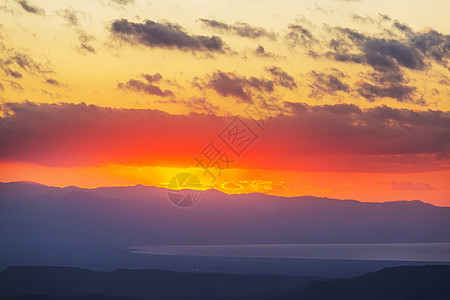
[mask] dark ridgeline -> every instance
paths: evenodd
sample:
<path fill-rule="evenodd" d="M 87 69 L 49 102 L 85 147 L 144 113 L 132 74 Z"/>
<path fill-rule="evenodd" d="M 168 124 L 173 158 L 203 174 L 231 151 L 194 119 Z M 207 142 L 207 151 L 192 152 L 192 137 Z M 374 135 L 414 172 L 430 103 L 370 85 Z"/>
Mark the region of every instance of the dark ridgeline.
<path fill-rule="evenodd" d="M 390 268 L 348 279 L 318 280 L 302 277 L 223 274 L 217 273 L 186 273 L 152 270 L 133 270 L 119 269 L 112 272 L 98 272 L 68 267 L 10 267 L 0 273 L 0 298 L 5 299 L 109 299 L 115 297 L 122 299 L 193 299 L 200 300 L 204 299 L 293 300 L 360 300 L 447 299 L 450 294 L 450 266 L 431 266 Z"/>
<path fill-rule="evenodd" d="M 170 203 L 165 189 L 141 186 L 82 189 L 76 187 L 54 188 L 24 183 L 1 183 L 0 188 L 0 243 L 9 247 L 17 245 L 32 247 L 97 246 L 120 248 L 142 245 L 186 245 L 231 244 L 358 243 L 385 243 L 450 242 L 450 208 L 435 206 L 417 201 L 401 201 L 382 203 L 365 203 L 352 200 L 340 200 L 307 196 L 290 198 L 258 194 L 228 195 L 212 190 L 203 193 L 197 205 L 188 209 L 178 209 Z"/>
<path fill-rule="evenodd" d="M 137 298 L 166 299 L 260 299 L 270 295 L 275 296 L 287 291 L 303 287 L 313 278 L 288 276 L 254 275 L 246 275 L 211 273 L 186 273 L 156 270 L 142 270 L 120 269 L 110 272 L 96 272 L 83 269 L 68 267 L 23 267 L 9 267 L 0 273 L 0 297 L 15 297 L 23 295 L 44 295 L 59 296 L 84 295 L 123 296 Z"/>
<path fill-rule="evenodd" d="M 408 266 L 384 269 L 379 271 L 348 279 L 341 279 L 325 281 L 313 281 L 305 287 L 294 293 L 273 298 L 273 300 L 317 300 L 321 299 L 346 300 L 412 300 L 416 299 L 425 300 L 441 300 L 450 299 L 450 266 L 441 266 L 425 265 L 427 266 L 415 267 Z"/>

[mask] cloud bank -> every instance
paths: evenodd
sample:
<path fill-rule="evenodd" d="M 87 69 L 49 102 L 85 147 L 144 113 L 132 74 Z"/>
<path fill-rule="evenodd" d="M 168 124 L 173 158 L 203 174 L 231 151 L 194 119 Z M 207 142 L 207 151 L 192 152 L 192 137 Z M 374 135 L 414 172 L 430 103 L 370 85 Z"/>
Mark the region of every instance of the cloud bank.
<path fill-rule="evenodd" d="M 312 106 L 302 103 L 285 103 L 285 113 L 266 120 L 268 132 L 262 133 L 251 119 L 242 118 L 260 137 L 236 166 L 267 169 L 278 168 L 301 170 L 409 172 L 416 172 L 447 169 L 450 150 L 450 113 L 441 111 L 417 111 L 381 106 L 365 110 L 351 104 L 322 105 Z M 2 108 L 3 116 L 0 120 L 0 139 L 2 143 L 0 150 L 0 162 L 14 161 L 34 163 L 53 166 L 86 166 L 112 163 L 117 164 L 180 166 L 192 166 L 192 157 L 197 153 L 232 121 L 233 117 L 224 117 L 206 114 L 173 115 L 159 111 L 146 109 L 115 109 L 83 104 L 37 104 L 25 102 L 21 103 L 5 103 Z"/>

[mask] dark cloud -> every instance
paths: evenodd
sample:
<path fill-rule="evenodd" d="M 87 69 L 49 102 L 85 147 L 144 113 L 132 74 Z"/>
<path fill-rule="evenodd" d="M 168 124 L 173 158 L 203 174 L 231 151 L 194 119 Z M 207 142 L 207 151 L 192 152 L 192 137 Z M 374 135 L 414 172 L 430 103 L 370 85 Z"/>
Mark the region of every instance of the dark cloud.
<path fill-rule="evenodd" d="M 397 70 L 401 67 L 413 70 L 423 70 L 429 67 L 427 61 L 433 61 L 447 67 L 450 56 L 450 36 L 442 34 L 432 29 L 422 32 L 416 33 L 408 26 L 397 21 L 393 21 L 392 26 L 401 32 L 400 36 L 389 33 L 390 37 L 383 38 L 371 36 L 367 34 L 361 33 L 349 28 L 336 27 L 329 30 L 334 37 L 329 42 L 330 51 L 325 55 L 340 61 L 347 61 L 367 64 L 376 70 L 381 72 Z"/>
<path fill-rule="evenodd" d="M 245 102 L 251 102 L 251 95 L 250 91 L 246 90 L 246 84 L 247 80 L 240 77 L 236 77 L 233 73 L 226 73 L 218 71 L 212 75 L 209 80 L 208 87 L 213 89 L 218 93 L 223 96 L 233 96 L 238 98 Z"/>
<path fill-rule="evenodd" d="M 325 93 L 331 94 L 339 90 L 344 91 L 355 90 L 367 100 L 372 101 L 386 97 L 394 99 L 400 102 L 409 102 L 424 105 L 428 104 L 414 86 L 409 85 L 409 81 L 405 77 L 408 71 L 427 71 L 432 68 L 433 62 L 449 69 L 450 53 L 450 36 L 440 33 L 433 29 L 429 29 L 418 32 L 414 31 L 411 27 L 396 20 L 392 20 L 389 16 L 379 14 L 378 19 L 353 15 L 353 21 L 376 25 L 379 31 L 375 33 L 365 33 L 349 28 L 324 25 L 327 33 L 314 35 L 299 21 L 295 24 L 289 24 L 286 38 L 288 45 L 293 47 L 298 46 L 305 48 L 305 53 L 316 59 L 322 57 L 337 61 L 370 66 L 373 74 L 357 82 L 356 87 L 352 89 L 335 75 L 323 75 L 317 78 L 311 86 L 313 90 L 312 94 L 319 97 Z"/>
<path fill-rule="evenodd" d="M 26 11 L 33 14 L 44 15 L 45 15 L 45 10 L 29 3 L 27 0 L 19 0 L 18 2 L 21 7 Z"/>
<path fill-rule="evenodd" d="M 257 39 L 263 37 L 268 38 L 272 40 L 276 40 L 276 35 L 274 32 L 270 32 L 263 28 L 259 27 L 252 26 L 247 23 L 241 22 L 237 22 L 231 25 L 220 21 L 207 19 L 199 19 L 200 23 L 201 22 L 207 27 L 223 33 L 223 32 L 228 33 L 247 38 L 253 39 Z"/>
<path fill-rule="evenodd" d="M 270 80 L 263 77 L 252 77 L 241 76 L 231 72 L 223 72 L 219 70 L 206 77 L 206 82 L 201 80 L 198 78 L 195 79 L 193 85 L 201 89 L 208 88 L 215 90 L 219 94 L 226 97 L 231 96 L 237 98 L 238 102 L 243 102 L 252 103 L 254 96 L 258 93 L 270 93 L 274 92 L 276 86 L 291 89 L 291 90 L 297 87 L 297 85 L 294 78 L 277 66 L 266 67 L 266 71 L 272 75 L 273 79 Z"/>
<path fill-rule="evenodd" d="M 382 106 L 363 110 L 352 104 L 344 104 L 313 106 L 297 103 L 285 103 L 287 107 L 295 117 L 294 119 L 288 118 L 284 120 L 299 133 L 299 141 L 304 141 L 309 139 L 321 141 L 317 144 L 325 142 L 323 151 L 327 153 L 326 147 L 338 147 L 332 151 L 339 151 L 351 153 L 354 151 L 358 153 L 393 155 L 397 154 L 426 153 L 438 154 L 444 152 L 450 144 L 450 116 L 448 112 L 427 110 L 428 111 L 417 111 L 405 109 L 398 109 Z M 307 127 L 311 132 L 302 134 L 299 129 Z M 347 147 L 346 142 L 350 142 Z"/>
<path fill-rule="evenodd" d="M 162 80 L 163 78 L 161 74 L 159 73 L 155 73 L 154 75 L 148 74 L 144 74 L 142 75 L 147 81 L 151 83 L 156 82 L 158 82 Z"/>
<path fill-rule="evenodd" d="M 371 84 L 366 82 L 358 82 L 359 86 L 357 90 L 359 94 L 365 98 L 370 101 L 374 101 L 378 98 L 382 98 L 387 97 L 395 99 L 401 102 L 409 101 L 410 102 L 415 102 L 416 104 L 425 105 L 426 103 L 422 100 L 417 100 L 419 101 L 412 100 L 412 94 L 417 88 L 409 86 L 399 83 L 394 83 L 387 85 L 382 86 L 376 85 Z"/>
<path fill-rule="evenodd" d="M 273 66 L 266 68 L 266 72 L 267 71 L 274 76 L 276 82 L 280 85 L 291 90 L 297 87 L 295 80 L 292 76 L 288 74 L 279 67 L 275 66 Z"/>
<path fill-rule="evenodd" d="M 377 72 L 369 72 L 362 76 L 365 80 L 357 81 L 356 85 L 356 89 L 359 95 L 372 102 L 378 99 L 386 97 L 394 99 L 400 102 L 409 102 L 421 105 L 427 105 L 426 101 L 421 97 L 417 100 L 416 94 L 417 88 L 412 86 L 408 85 L 409 81 L 400 70 L 393 70 L 395 71 Z"/>
<path fill-rule="evenodd" d="M 173 97 L 175 96 L 173 92 L 169 90 L 163 90 L 158 86 L 153 83 L 159 82 L 162 78 L 161 74 L 157 73 L 153 75 L 145 74 L 142 75 L 146 81 L 146 82 L 139 80 L 131 79 L 125 83 L 118 83 L 118 89 L 128 90 L 132 91 L 145 93 L 150 95 L 154 95 L 162 97 Z"/>
<path fill-rule="evenodd" d="M 52 78 L 48 78 L 47 80 L 46 78 L 46 83 L 47 83 L 51 85 L 58 86 L 62 86 L 62 82 L 61 84 L 58 80 Z"/>
<path fill-rule="evenodd" d="M 256 89 L 262 91 L 268 92 L 270 93 L 274 91 L 274 82 L 271 80 L 266 80 L 268 79 L 253 77 L 253 76 L 248 79 L 247 80 L 247 84 Z"/>
<path fill-rule="evenodd" d="M 226 73 L 221 71 L 217 71 L 208 77 L 208 81 L 206 87 L 214 89 L 218 93 L 223 96 L 232 96 L 237 98 L 241 101 L 249 103 L 252 102 L 252 89 L 271 93 L 274 89 L 274 83 L 273 81 L 262 78 L 239 76 L 235 74 L 230 72 Z"/>
<path fill-rule="evenodd" d="M 404 73 L 400 72 L 397 70 L 390 72 L 369 72 L 365 73 L 361 73 L 363 77 L 372 82 L 383 85 L 389 85 L 395 83 L 402 83 L 406 84 L 409 83 L 409 79 L 405 78 L 405 77 Z"/>
<path fill-rule="evenodd" d="M 333 74 L 327 74 L 322 72 L 314 71 L 311 72 L 311 76 L 314 81 L 310 86 L 312 89 L 310 96 L 316 98 L 322 98 L 324 94 L 335 95 L 338 91 L 349 93 L 351 90 L 350 86 L 341 80 L 344 76 L 345 77 L 343 73 L 337 70 L 334 70 Z"/>
<path fill-rule="evenodd" d="M 6 74 L 11 76 L 17 79 L 23 77 L 21 73 L 14 71 L 8 68 L 4 68 L 4 70 Z"/>
<path fill-rule="evenodd" d="M 438 63 L 448 68 L 449 67 L 450 53 L 450 35 L 444 35 L 432 29 L 428 30 L 428 31 L 416 34 L 414 33 L 411 37 L 411 41 L 413 45 L 428 57 L 432 58 Z"/>
<path fill-rule="evenodd" d="M 391 40 L 372 38 L 368 38 L 364 43 L 362 50 L 365 56 L 365 61 L 377 71 L 391 71 L 398 70 L 400 65 L 409 69 L 418 70 L 422 70 L 426 67 L 423 54 L 416 49 L 416 48 L 396 40 Z"/>
<path fill-rule="evenodd" d="M 404 70 L 420 71 L 429 70 L 432 61 L 448 68 L 450 42 L 450 38 L 432 29 L 420 32 L 414 32 L 408 25 L 400 23 L 396 20 L 392 21 L 386 16 L 380 15 L 379 23 L 389 21 L 392 28 L 383 30 L 386 37 L 381 37 L 380 34 L 368 34 L 359 32 L 350 28 L 336 27 L 329 28 L 329 33 L 333 36 L 328 42 L 328 51 L 322 55 L 334 60 L 368 65 L 375 71 L 370 81 L 357 82 L 357 90 L 359 94 L 370 101 L 385 97 L 393 98 L 400 102 L 408 101 L 423 105 L 427 103 L 422 99 L 414 99 L 416 88 L 408 84 L 404 77 Z"/>
<path fill-rule="evenodd" d="M 167 22 L 160 22 L 160 23 L 149 20 L 144 21 L 144 23 L 138 23 L 130 22 L 125 19 L 120 19 L 112 22 L 110 29 L 114 36 L 131 43 L 140 44 L 151 48 L 155 47 L 173 49 L 177 49 L 185 51 L 201 51 L 222 53 L 226 52 L 227 48 L 223 40 L 217 36 L 210 36 L 192 35 L 179 25 Z"/>
<path fill-rule="evenodd" d="M 269 52 L 268 53 L 262 45 L 259 45 L 255 50 L 254 52 L 253 52 L 255 56 L 259 57 L 270 58 L 275 58 L 278 56 L 273 53 Z"/>

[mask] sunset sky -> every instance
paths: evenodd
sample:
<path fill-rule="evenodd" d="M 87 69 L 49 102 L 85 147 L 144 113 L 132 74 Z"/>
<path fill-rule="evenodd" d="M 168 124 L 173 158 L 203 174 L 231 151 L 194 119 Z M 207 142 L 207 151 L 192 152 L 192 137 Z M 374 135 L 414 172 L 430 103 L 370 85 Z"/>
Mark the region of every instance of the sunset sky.
<path fill-rule="evenodd" d="M 386 0 L 226 0 L 145 1 L 135 0 L 0 0 L 0 182 L 31 181 L 53 186 L 93 187 L 141 184 L 166 187 L 171 178 L 182 171 L 197 174 L 205 188 L 214 188 L 227 193 L 259 192 L 287 196 L 309 195 L 365 201 L 419 200 L 441 206 L 450 206 L 450 1 Z"/>

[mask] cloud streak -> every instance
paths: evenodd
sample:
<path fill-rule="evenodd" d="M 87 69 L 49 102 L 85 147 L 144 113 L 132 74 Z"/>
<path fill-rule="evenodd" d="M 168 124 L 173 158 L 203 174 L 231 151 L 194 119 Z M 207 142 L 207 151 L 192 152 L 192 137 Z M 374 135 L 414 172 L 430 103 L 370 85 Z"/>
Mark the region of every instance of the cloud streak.
<path fill-rule="evenodd" d="M 57 11 L 58 16 L 62 17 L 66 22 L 69 27 L 74 27 L 78 36 L 79 43 L 80 43 L 78 47 L 78 51 L 84 54 L 88 53 L 95 54 L 96 52 L 95 48 L 90 44 L 95 38 L 91 35 L 86 32 L 81 26 L 80 21 L 80 16 L 84 15 L 85 13 L 81 11 L 70 8 L 66 8 Z"/>
<path fill-rule="evenodd" d="M 247 23 L 243 22 L 237 22 L 233 24 L 228 24 L 217 20 L 205 19 L 199 19 L 200 22 L 206 27 L 214 30 L 220 33 L 227 33 L 246 38 L 253 39 L 258 39 L 263 37 L 272 40 L 276 40 L 276 34 L 265 29 L 261 27 L 252 26 Z"/>
<path fill-rule="evenodd" d="M 39 75 L 44 75 L 53 72 L 48 65 L 43 64 L 35 61 L 31 56 L 26 53 L 20 51 L 13 48 L 6 48 L 0 41 L 0 68 L 6 75 L 11 77 L 17 80 L 23 78 L 24 74 Z"/>
<path fill-rule="evenodd" d="M 153 48 L 179 49 L 183 51 L 225 53 L 227 48 L 223 40 L 217 36 L 212 36 L 194 35 L 189 33 L 183 28 L 180 25 L 168 22 L 156 22 L 149 20 L 139 23 L 131 22 L 125 19 L 120 19 L 112 22 L 110 30 L 114 36 L 132 44 L 138 44 Z"/>
<path fill-rule="evenodd" d="M 143 74 L 142 77 L 146 80 L 145 82 L 140 80 L 132 79 L 129 80 L 125 83 L 118 83 L 118 87 L 119 89 L 145 93 L 145 94 L 154 95 L 162 97 L 173 97 L 176 95 L 172 91 L 168 90 L 162 90 L 159 86 L 155 85 L 163 79 L 161 74 L 157 73 L 153 75 L 147 74 Z"/>
<path fill-rule="evenodd" d="M 350 86 L 342 81 L 342 78 L 346 76 L 340 71 L 335 69 L 333 74 L 327 74 L 322 72 L 312 71 L 311 76 L 314 81 L 310 86 L 312 90 L 310 96 L 316 98 L 322 98 L 324 94 L 334 95 L 338 92 L 342 92 L 349 93 L 351 90 Z"/>
<path fill-rule="evenodd" d="M 274 91 L 274 82 L 261 77 L 256 77 L 252 76 L 248 78 L 245 76 L 240 76 L 232 72 L 223 72 L 219 70 L 208 76 L 207 81 L 203 87 L 212 89 L 222 96 L 226 97 L 231 96 L 237 98 L 239 102 L 251 103 L 253 100 L 252 90 L 261 91 L 271 93 Z"/>

